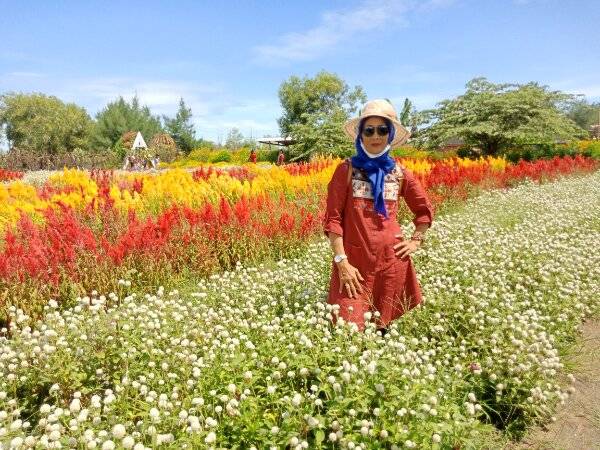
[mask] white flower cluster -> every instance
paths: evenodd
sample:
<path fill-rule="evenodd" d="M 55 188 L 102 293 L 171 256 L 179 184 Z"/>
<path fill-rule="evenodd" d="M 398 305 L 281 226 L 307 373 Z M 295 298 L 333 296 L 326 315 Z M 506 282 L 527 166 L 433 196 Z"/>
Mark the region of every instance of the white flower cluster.
<path fill-rule="evenodd" d="M 40 187 L 53 175 L 60 173 L 60 171 L 52 170 L 38 170 L 36 171 L 26 171 L 21 181 L 26 184 L 31 185 L 36 187 Z"/>
<path fill-rule="evenodd" d="M 600 173 L 543 185 L 526 184 L 510 191 L 494 191 L 473 200 L 461 211 L 437 220 L 415 262 L 427 302 L 395 323 L 383 338 L 371 322 L 363 334 L 344 324 L 330 325 L 338 309 L 325 304 L 331 263 L 327 242 L 314 243 L 303 258 L 252 268 L 239 267 L 201 282 L 193 293 L 186 290 L 124 297 L 94 295 L 68 310 L 48 306 L 44 320 L 36 322 L 12 307 L 10 329 L 0 332 L 0 448 L 96 448 L 100 449 L 195 448 L 288 448 L 300 450 L 322 444 L 351 449 L 369 448 L 374 440 L 390 448 L 453 447 L 456 437 L 490 429 L 482 423 L 487 416 L 500 422 L 518 408 L 520 421 L 550 415 L 552 407 L 570 393 L 557 384 L 560 345 L 572 339 L 583 316 L 599 311 L 600 271 Z"/>

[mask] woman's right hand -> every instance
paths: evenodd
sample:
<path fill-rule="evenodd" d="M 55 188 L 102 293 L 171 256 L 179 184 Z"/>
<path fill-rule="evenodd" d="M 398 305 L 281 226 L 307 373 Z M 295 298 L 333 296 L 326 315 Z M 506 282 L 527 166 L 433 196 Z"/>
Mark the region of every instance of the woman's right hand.
<path fill-rule="evenodd" d="M 340 282 L 339 293 L 345 288 L 349 297 L 353 298 L 359 294 L 357 293 L 362 293 L 362 287 L 360 282 L 364 280 L 359 271 L 345 259 L 342 262 L 338 263 L 338 270 Z"/>

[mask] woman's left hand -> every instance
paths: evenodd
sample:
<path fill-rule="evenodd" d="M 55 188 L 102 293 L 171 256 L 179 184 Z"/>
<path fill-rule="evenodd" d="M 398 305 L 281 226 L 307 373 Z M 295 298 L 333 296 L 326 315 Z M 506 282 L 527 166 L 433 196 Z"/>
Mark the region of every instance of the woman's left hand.
<path fill-rule="evenodd" d="M 417 250 L 420 246 L 421 242 L 414 240 L 406 240 L 394 245 L 393 247 L 395 252 L 396 257 L 403 258 L 409 255 Z M 399 234 L 395 237 L 400 238 L 403 236 Z"/>

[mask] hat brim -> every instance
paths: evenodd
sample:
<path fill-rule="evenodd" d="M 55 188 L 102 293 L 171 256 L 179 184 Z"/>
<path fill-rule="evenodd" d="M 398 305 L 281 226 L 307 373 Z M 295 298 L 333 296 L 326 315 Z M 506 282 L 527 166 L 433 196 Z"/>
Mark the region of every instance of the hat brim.
<path fill-rule="evenodd" d="M 410 131 L 403 126 L 399 121 L 385 116 L 378 116 L 390 121 L 394 125 L 395 131 L 395 135 L 393 140 L 390 144 L 391 148 L 394 148 L 405 143 L 409 139 L 410 135 Z M 354 142 L 356 138 L 358 131 L 358 126 L 361 120 L 369 117 L 373 117 L 377 115 L 370 116 L 358 117 L 351 119 L 345 123 L 343 127 L 344 131 L 352 140 Z"/>

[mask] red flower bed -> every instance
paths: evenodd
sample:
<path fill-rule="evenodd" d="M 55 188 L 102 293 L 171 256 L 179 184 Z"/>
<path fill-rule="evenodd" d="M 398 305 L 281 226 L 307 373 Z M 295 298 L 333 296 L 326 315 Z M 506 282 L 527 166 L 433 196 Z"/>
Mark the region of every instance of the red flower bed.
<path fill-rule="evenodd" d="M 270 257 L 279 258 L 295 255 L 308 244 L 309 238 L 320 232 L 321 222 L 322 199 L 315 198 L 310 210 L 282 197 L 277 199 L 265 196 L 250 199 L 242 198 L 233 204 L 223 198 L 218 205 L 207 204 L 197 209 L 173 206 L 154 218 L 141 219 L 132 211 L 126 218 L 111 208 L 81 214 L 66 206 L 57 212 L 49 209 L 44 212 L 45 224 L 35 225 L 27 215 L 22 216 L 15 230 L 6 232 L 0 258 L 0 302 L 0 312 L 8 304 L 18 303 L 29 296 L 28 306 L 34 309 L 53 296 L 58 296 L 67 284 L 81 294 L 97 286 L 114 290 L 117 277 L 133 267 L 143 273 L 144 279 L 155 285 L 167 285 L 184 272 L 202 276 L 215 272 L 233 268 L 238 261 L 258 263 Z"/>
<path fill-rule="evenodd" d="M 537 160 L 533 162 L 529 162 L 522 160 L 516 164 L 507 167 L 505 171 L 498 175 L 498 179 L 503 180 L 503 185 L 512 180 L 519 180 L 527 178 L 536 181 L 546 178 L 552 179 L 560 175 L 564 175 L 578 170 L 589 172 L 597 169 L 599 165 L 598 160 L 578 155 L 574 157 L 567 156 L 565 157 L 555 157 L 551 159 L 543 160 Z"/>
<path fill-rule="evenodd" d="M 292 175 L 308 175 L 314 172 L 318 172 L 330 166 L 334 163 L 334 160 L 328 159 L 318 160 L 308 163 L 296 163 L 288 164 L 283 167 L 286 171 Z"/>
<path fill-rule="evenodd" d="M 206 167 L 202 167 L 198 169 L 194 170 L 192 174 L 195 181 L 202 180 L 207 180 L 212 175 L 220 176 L 227 175 L 240 181 L 251 180 L 255 177 L 247 168 L 243 167 L 237 167 L 229 169 L 222 169 L 211 166 Z"/>
<path fill-rule="evenodd" d="M 0 168 L 0 182 L 9 181 L 17 179 L 21 179 L 23 177 L 24 173 L 19 171 L 11 171 Z"/>

